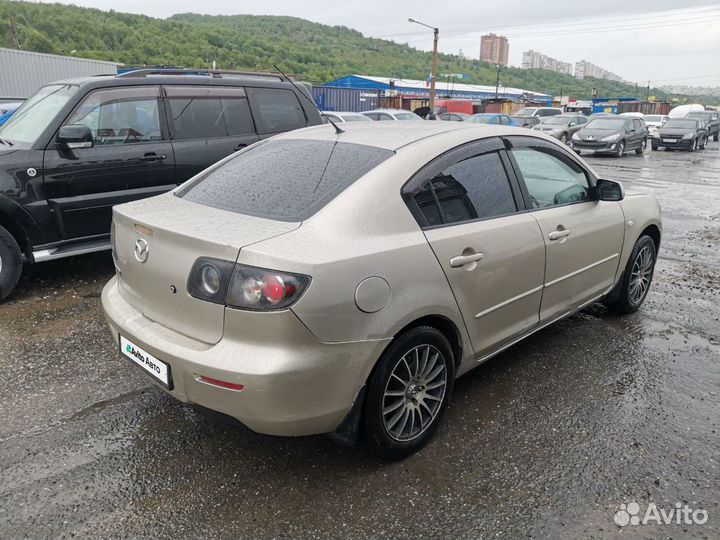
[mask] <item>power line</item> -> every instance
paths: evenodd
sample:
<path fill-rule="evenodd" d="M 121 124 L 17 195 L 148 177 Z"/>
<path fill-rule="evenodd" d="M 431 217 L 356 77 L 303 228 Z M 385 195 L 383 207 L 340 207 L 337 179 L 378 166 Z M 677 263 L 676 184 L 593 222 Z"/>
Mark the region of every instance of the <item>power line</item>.
<path fill-rule="evenodd" d="M 585 18 L 557 22 L 545 20 L 532 23 L 509 25 L 498 25 L 491 28 L 495 31 L 512 30 L 516 29 L 540 27 L 544 29 L 561 28 L 568 26 L 589 25 L 595 26 L 630 22 L 635 24 L 645 22 L 663 22 L 656 19 L 670 17 L 676 20 L 678 16 L 693 16 L 706 15 L 710 13 L 718 12 L 717 6 L 702 8 L 678 9 L 654 12 L 655 13 L 636 16 L 628 15 Z M 492 29 L 487 27 L 465 27 L 467 28 L 443 29 L 443 35 L 464 34 L 484 32 Z M 421 35 L 421 32 L 406 32 L 383 36 L 376 36 L 380 39 L 396 37 Z"/>
<path fill-rule="evenodd" d="M 519 33 L 503 33 L 504 36 L 509 38 L 526 37 L 538 37 L 556 35 L 591 34 L 624 31 L 630 31 L 674 27 L 694 24 L 711 23 L 720 22 L 720 10 L 716 15 L 712 17 L 704 16 L 663 22 L 616 26 L 607 26 L 597 25 L 590 27 L 575 28 L 563 30 L 552 30 L 539 32 Z M 446 39 L 457 39 L 467 35 L 483 32 L 473 32 L 466 34 L 458 34 L 448 35 L 444 33 Z M 407 43 L 411 43 L 425 41 L 425 37 L 406 41 Z"/>

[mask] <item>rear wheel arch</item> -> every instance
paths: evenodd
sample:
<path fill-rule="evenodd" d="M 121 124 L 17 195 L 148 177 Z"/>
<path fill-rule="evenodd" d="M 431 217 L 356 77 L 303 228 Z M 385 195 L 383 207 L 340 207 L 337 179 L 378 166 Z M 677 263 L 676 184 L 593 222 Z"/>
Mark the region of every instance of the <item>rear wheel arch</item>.
<path fill-rule="evenodd" d="M 460 331 L 452 320 L 442 315 L 434 314 L 421 317 L 409 323 L 396 332 L 394 338 L 388 345 L 388 348 L 391 343 L 401 335 L 414 328 L 421 327 L 429 327 L 434 328 L 442 333 L 449 342 L 451 346 L 456 367 L 461 363 L 463 347 Z"/>

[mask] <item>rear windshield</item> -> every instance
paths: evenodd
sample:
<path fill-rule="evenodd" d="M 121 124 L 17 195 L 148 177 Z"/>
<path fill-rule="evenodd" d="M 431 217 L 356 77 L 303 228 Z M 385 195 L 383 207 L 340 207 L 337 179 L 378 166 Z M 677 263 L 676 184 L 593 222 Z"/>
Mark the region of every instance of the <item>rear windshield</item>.
<path fill-rule="evenodd" d="M 182 188 L 176 195 L 187 200 L 212 207 L 255 216 L 288 221 L 300 221 L 312 215 L 355 181 L 393 155 L 393 151 L 369 146 L 331 141 L 288 139 L 263 142 L 241 153 Z"/>

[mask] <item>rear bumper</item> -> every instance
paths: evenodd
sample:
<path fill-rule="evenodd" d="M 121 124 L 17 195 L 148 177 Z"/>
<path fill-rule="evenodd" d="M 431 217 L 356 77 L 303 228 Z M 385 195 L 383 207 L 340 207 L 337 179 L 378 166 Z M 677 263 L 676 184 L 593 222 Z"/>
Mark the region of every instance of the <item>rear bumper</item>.
<path fill-rule="evenodd" d="M 183 402 L 195 404 L 232 416 L 254 431 L 272 435 L 295 436 L 323 433 L 335 430 L 350 410 L 357 395 L 389 339 L 339 343 L 320 342 L 291 311 L 256 313 L 226 309 L 224 336 L 217 344 L 207 344 L 178 333 L 145 317 L 124 299 L 118 289 L 118 278 L 114 277 L 103 289 L 102 302 L 105 316 L 116 342 L 120 334 L 170 366 L 174 389 L 169 390 L 157 382 L 161 388 Z M 201 382 L 200 375 L 245 386 L 242 391 L 227 389 Z"/>

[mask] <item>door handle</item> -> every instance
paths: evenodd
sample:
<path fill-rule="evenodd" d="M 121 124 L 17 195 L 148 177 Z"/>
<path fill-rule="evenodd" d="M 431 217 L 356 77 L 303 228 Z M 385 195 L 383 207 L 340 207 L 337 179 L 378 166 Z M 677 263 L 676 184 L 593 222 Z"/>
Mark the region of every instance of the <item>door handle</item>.
<path fill-rule="evenodd" d="M 242 149 L 247 147 L 248 145 L 244 143 L 238 143 L 234 148 L 235 151 L 238 151 Z"/>
<path fill-rule="evenodd" d="M 450 259 L 450 266 L 454 268 L 458 268 L 471 263 L 476 262 L 480 260 L 484 257 L 484 253 L 478 252 L 473 254 L 456 256 Z"/>
<path fill-rule="evenodd" d="M 146 153 L 145 155 L 140 158 L 140 161 L 146 162 L 150 162 L 161 161 L 165 159 L 166 159 L 166 155 L 158 155 L 154 153 Z"/>
<path fill-rule="evenodd" d="M 568 236 L 571 234 L 571 230 L 567 229 L 561 229 L 563 230 L 558 230 L 552 231 L 548 234 L 548 238 L 551 240 L 557 240 Z"/>

